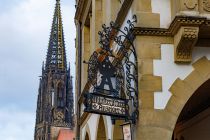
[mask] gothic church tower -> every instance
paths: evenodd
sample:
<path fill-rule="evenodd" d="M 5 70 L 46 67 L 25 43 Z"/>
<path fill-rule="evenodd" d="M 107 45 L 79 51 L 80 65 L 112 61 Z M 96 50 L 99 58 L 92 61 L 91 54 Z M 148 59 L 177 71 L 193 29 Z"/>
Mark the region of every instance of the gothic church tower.
<path fill-rule="evenodd" d="M 60 0 L 56 0 L 56 5 L 53 20 L 51 32 L 48 49 L 47 53 L 46 64 L 43 64 L 42 75 L 40 79 L 40 83 L 38 92 L 38 96 L 36 116 L 36 122 L 34 140 L 55 140 L 60 130 L 64 128 L 68 128 L 73 129 L 74 126 L 73 117 L 74 112 L 73 107 L 73 95 L 72 78 L 70 75 L 70 65 L 68 69 L 67 67 L 65 47 L 63 28 L 61 15 L 60 4 Z"/>

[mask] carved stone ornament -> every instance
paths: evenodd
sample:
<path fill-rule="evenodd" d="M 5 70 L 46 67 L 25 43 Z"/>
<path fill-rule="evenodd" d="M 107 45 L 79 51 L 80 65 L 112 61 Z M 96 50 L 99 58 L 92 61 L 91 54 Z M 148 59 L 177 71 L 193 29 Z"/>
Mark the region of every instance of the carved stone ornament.
<path fill-rule="evenodd" d="M 62 127 L 69 127 L 72 126 L 68 123 L 62 121 L 56 120 L 53 122 L 53 126 Z"/>
<path fill-rule="evenodd" d="M 196 0 L 184 0 L 184 4 L 186 8 L 190 10 L 194 10 L 198 5 L 198 1 Z"/>
<path fill-rule="evenodd" d="M 63 113 L 59 111 L 59 112 L 56 113 L 55 118 L 57 120 L 63 120 L 64 118 L 64 114 Z"/>
<path fill-rule="evenodd" d="M 203 0 L 203 9 L 208 12 L 210 12 L 210 0 Z"/>
<path fill-rule="evenodd" d="M 134 34 L 137 36 L 141 35 L 152 36 L 175 36 L 180 28 L 183 26 L 191 26 L 198 27 L 207 24 L 208 26 L 210 22 L 207 18 L 201 17 L 190 17 L 180 16 L 176 16 L 174 20 L 172 22 L 169 28 L 168 29 L 162 28 L 149 28 L 135 27 L 134 30 Z"/>
<path fill-rule="evenodd" d="M 57 111 L 59 112 L 56 112 L 54 116 L 54 120 L 53 125 L 56 126 L 69 127 L 70 127 L 70 124 L 65 122 L 64 120 L 65 118 L 64 113 L 61 111 Z"/>
<path fill-rule="evenodd" d="M 175 58 L 175 62 L 191 62 L 192 56 L 192 51 L 194 46 L 197 41 L 198 37 L 199 27 L 181 27 L 178 32 L 175 36 L 174 40 L 175 42 L 175 55 L 174 53 Z"/>

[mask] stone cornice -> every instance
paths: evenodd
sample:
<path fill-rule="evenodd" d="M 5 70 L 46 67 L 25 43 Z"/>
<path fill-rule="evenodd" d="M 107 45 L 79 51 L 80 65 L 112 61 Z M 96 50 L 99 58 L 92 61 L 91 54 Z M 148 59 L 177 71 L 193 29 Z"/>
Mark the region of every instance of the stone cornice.
<path fill-rule="evenodd" d="M 209 38 L 208 33 L 209 35 L 208 31 L 210 28 L 210 20 L 204 17 L 197 17 L 181 16 L 177 16 L 172 22 L 168 29 L 158 28 L 152 28 L 136 27 L 133 32 L 137 36 L 155 36 L 170 37 L 174 38 L 174 61 L 177 63 L 190 63 L 192 59 L 192 51 L 199 39 L 205 38 L 203 39 Z"/>
<path fill-rule="evenodd" d="M 169 28 L 168 29 L 162 28 L 151 28 L 139 27 L 135 27 L 134 32 L 134 34 L 138 36 L 138 35 L 155 36 L 173 36 L 177 33 L 181 26 L 192 26 L 197 27 L 205 24 L 209 24 L 210 21 L 203 17 L 189 17 L 181 16 L 177 16 L 172 22 Z"/>

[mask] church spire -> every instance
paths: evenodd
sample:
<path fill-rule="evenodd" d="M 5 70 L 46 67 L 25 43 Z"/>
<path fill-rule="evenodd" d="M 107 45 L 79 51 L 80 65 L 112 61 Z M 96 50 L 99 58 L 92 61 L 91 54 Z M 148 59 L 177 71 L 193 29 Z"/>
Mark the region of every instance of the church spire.
<path fill-rule="evenodd" d="M 74 99 L 72 83 L 72 79 L 70 73 L 70 66 L 68 70 L 67 68 L 66 59 L 65 46 L 63 28 L 61 15 L 60 4 L 60 0 L 56 0 L 56 4 L 54 14 L 52 26 L 49 43 L 45 65 L 43 62 L 42 72 L 42 76 L 40 78 L 40 84 L 38 92 L 38 96 L 36 116 L 35 132 L 34 136 L 34 140 L 54 140 L 56 136 L 62 128 L 63 129 L 67 128 L 72 130 L 74 126 Z"/>
<path fill-rule="evenodd" d="M 56 4 L 54 14 L 53 20 L 50 37 L 48 49 L 46 63 L 46 70 L 53 69 L 62 70 L 66 70 L 66 62 L 65 45 L 63 29 L 61 13 L 60 6 L 60 0 L 56 0 Z"/>

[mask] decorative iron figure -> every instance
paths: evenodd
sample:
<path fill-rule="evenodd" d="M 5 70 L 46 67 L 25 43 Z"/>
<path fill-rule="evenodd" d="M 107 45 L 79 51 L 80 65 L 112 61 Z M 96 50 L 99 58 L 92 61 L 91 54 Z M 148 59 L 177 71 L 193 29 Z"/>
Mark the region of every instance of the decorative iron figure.
<path fill-rule="evenodd" d="M 138 92 L 138 72 L 137 57 L 133 43 L 135 37 L 133 33 L 134 25 L 137 21 L 135 14 L 132 21 L 130 20 L 127 21 L 127 26 L 121 30 L 120 26 L 113 22 L 111 22 L 109 27 L 102 25 L 102 31 L 99 32 L 101 49 L 99 52 L 95 51 L 91 57 L 88 63 L 88 79 L 92 85 L 96 90 L 94 91 L 104 90 L 109 90 L 110 92 L 106 94 L 103 92 L 103 97 L 99 96 L 102 92 L 96 93 L 85 93 L 85 104 L 86 108 L 85 111 L 89 111 L 93 113 L 106 114 L 110 115 L 114 119 L 123 118 L 127 120 L 131 120 L 134 125 L 138 119 L 139 113 L 138 109 L 139 105 Z M 103 98 L 112 102 L 119 100 L 123 100 L 123 107 L 126 110 L 124 114 L 118 116 L 109 112 L 93 110 L 92 106 L 102 108 L 104 107 L 100 104 L 94 99 Z M 112 43 L 119 47 L 113 56 L 113 52 Z M 101 78 L 101 82 L 98 87 L 96 78 Z M 115 89 L 113 86 L 112 78 L 116 79 L 115 80 Z M 98 71 L 102 75 L 101 77 L 97 77 Z M 128 104 L 133 105 L 129 107 L 128 108 Z M 108 60 L 113 57 L 112 61 Z M 104 58 L 101 62 L 101 57 Z M 109 87 L 106 89 L 106 85 Z M 129 112 L 127 109 L 129 108 Z"/>
<path fill-rule="evenodd" d="M 102 89 L 103 93 L 111 95 L 114 94 L 112 95 L 117 96 L 117 92 L 116 89 L 113 88 L 113 83 L 111 79 L 112 78 L 116 77 L 115 76 L 116 70 L 115 68 L 110 61 L 108 56 L 106 56 L 104 60 L 100 63 L 99 64 L 99 71 L 102 76 L 101 77 L 101 81 L 100 85 L 96 87 L 96 91 L 99 91 L 99 93 Z M 106 90 L 111 91 L 109 92 L 103 92 Z M 107 87 L 108 85 L 108 89 Z"/>

